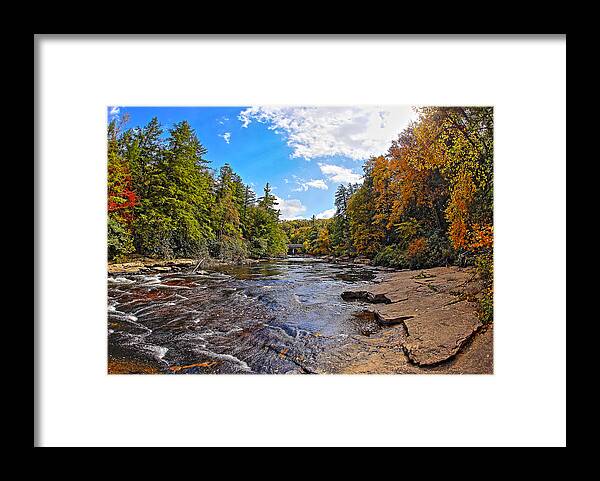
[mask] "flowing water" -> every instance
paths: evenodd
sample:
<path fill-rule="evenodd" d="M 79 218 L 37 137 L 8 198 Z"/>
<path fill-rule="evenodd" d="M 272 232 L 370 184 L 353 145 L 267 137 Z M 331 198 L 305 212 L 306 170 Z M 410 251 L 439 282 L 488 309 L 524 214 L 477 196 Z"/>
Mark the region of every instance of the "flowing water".
<path fill-rule="evenodd" d="M 332 264 L 309 258 L 287 258 L 282 260 L 262 262 L 248 266 L 223 268 L 217 271 L 189 273 L 161 273 L 111 276 L 108 280 L 108 347 L 109 361 L 141 363 L 152 368 L 152 372 L 178 373 L 310 373 L 318 371 L 330 349 L 356 335 L 367 335 L 377 328 L 374 322 L 360 315 L 364 305 L 342 301 L 340 295 L 342 291 L 356 288 L 373 280 L 378 270 L 367 266 Z"/>

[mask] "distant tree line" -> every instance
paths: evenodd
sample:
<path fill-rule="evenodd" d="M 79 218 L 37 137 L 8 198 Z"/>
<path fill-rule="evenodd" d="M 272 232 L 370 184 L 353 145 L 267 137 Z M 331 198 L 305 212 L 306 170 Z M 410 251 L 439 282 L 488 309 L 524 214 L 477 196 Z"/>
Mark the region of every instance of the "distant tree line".
<path fill-rule="evenodd" d="M 187 121 L 177 123 L 165 133 L 157 118 L 153 118 L 145 127 L 123 129 L 127 119 L 111 121 L 108 126 L 108 254 L 109 260 L 123 260 L 135 254 L 160 258 L 206 256 L 238 261 L 250 256 L 257 257 L 279 256 L 286 253 L 287 238 L 280 224 L 276 200 L 268 183 L 264 188 L 264 195 L 258 198 L 252 189 L 226 164 L 215 173 L 209 167 L 209 163 L 205 158 L 206 150 Z"/>

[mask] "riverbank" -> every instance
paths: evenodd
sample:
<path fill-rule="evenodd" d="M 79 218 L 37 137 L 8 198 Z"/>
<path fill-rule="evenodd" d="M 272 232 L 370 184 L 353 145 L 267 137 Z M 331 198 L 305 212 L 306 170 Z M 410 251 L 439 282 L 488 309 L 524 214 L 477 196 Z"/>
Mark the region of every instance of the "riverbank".
<path fill-rule="evenodd" d="M 140 257 L 120 262 L 108 262 L 107 269 L 108 274 L 146 274 L 164 272 L 186 272 L 191 271 L 197 266 L 198 269 L 213 269 L 224 266 L 237 265 L 250 265 L 259 262 L 259 260 L 253 259 L 246 259 L 241 262 L 233 263 L 210 258 L 201 260 L 189 258 L 161 259 L 156 259 L 144 257 Z"/>
<path fill-rule="evenodd" d="M 330 362 L 325 368 L 326 372 L 345 373 L 432 373 L 493 374 L 493 325 L 480 322 L 478 308 L 482 287 L 473 268 L 439 267 L 414 271 L 408 270 L 384 274 L 375 280 L 374 284 L 364 289 L 343 291 L 342 298 L 349 302 L 359 301 L 369 303 L 364 315 L 370 316 L 382 328 L 369 336 L 354 336 L 330 355 Z"/>
<path fill-rule="evenodd" d="M 200 263 L 198 259 L 188 258 L 160 259 L 139 256 L 119 262 L 108 262 L 107 267 L 108 274 L 145 274 L 163 272 L 182 272 L 192 270 L 199 264 L 198 269 L 217 269 L 221 267 L 232 266 L 249 265 L 272 260 L 277 260 L 277 258 L 268 258 L 260 259 L 248 258 L 241 261 L 228 261 L 210 258 L 203 259 Z M 338 264 L 350 264 L 371 265 L 370 259 L 361 256 L 353 258 L 346 256 L 341 257 L 325 256 L 314 256 L 307 254 L 298 254 L 293 257 L 310 258 L 316 261 L 327 262 Z"/>

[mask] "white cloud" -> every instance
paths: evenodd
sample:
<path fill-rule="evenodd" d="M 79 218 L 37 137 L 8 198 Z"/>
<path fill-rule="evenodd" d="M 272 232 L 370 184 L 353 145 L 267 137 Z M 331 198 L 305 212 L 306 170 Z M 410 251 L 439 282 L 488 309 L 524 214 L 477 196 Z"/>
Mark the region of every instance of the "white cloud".
<path fill-rule="evenodd" d="M 297 181 L 298 187 L 291 191 L 307 191 L 310 187 L 323 190 L 328 190 L 328 186 L 323 179 L 312 179 L 308 181 Z"/>
<path fill-rule="evenodd" d="M 339 155 L 362 161 L 372 156 L 386 153 L 392 140 L 396 139 L 401 132 L 416 115 L 409 106 L 395 107 L 274 107 L 265 106 L 261 107 L 251 107 L 239 113 L 238 119 L 246 129 L 252 121 L 269 124 L 269 129 L 284 137 L 292 150 L 291 157 L 309 159 Z"/>
<path fill-rule="evenodd" d="M 356 183 L 361 181 L 363 177 L 359 174 L 355 173 L 350 169 L 336 165 L 330 164 L 319 163 L 320 171 L 327 176 L 329 181 L 340 183 Z"/>
<path fill-rule="evenodd" d="M 242 123 L 242 128 L 247 128 L 250 123 L 251 123 L 251 118 L 250 120 L 251 111 L 250 113 L 251 108 L 250 108 L 240 112 L 238 118 Z"/>
<path fill-rule="evenodd" d="M 326 190 L 329 188 L 328 187 L 324 180 L 320 179 L 315 179 L 317 180 L 311 180 L 306 183 L 309 187 L 317 188 L 318 189 Z"/>
<path fill-rule="evenodd" d="M 218 136 L 223 138 L 228 145 L 230 142 L 231 137 L 231 133 L 230 132 L 226 132 L 223 134 L 218 134 Z"/>
<path fill-rule="evenodd" d="M 120 107 L 116 106 L 110 106 L 109 109 L 109 117 L 111 121 L 116 120 L 116 121 L 120 121 L 121 117 L 120 116 Z"/>
<path fill-rule="evenodd" d="M 328 219 L 334 216 L 336 211 L 336 209 L 335 208 L 331 208 L 316 214 L 316 218 L 319 219 Z"/>
<path fill-rule="evenodd" d="M 278 204 L 275 208 L 279 209 L 281 214 L 281 218 L 287 220 L 292 220 L 305 218 L 301 214 L 306 211 L 306 206 L 303 205 L 300 200 L 296 199 L 291 199 L 285 200 L 275 195 L 275 198 Z"/>

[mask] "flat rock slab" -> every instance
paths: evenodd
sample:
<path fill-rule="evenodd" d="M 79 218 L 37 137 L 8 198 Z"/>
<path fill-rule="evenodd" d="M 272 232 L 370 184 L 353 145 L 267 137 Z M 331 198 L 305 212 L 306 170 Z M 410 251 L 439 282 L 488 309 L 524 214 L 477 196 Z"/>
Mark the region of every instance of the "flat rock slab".
<path fill-rule="evenodd" d="M 413 363 L 424 366 L 437 364 L 456 355 L 465 342 L 481 327 L 474 305 L 466 301 L 461 301 L 454 304 L 428 310 L 403 321 L 407 331 L 407 337 L 403 345 L 404 350 Z"/>
<path fill-rule="evenodd" d="M 367 310 L 373 313 L 379 323 L 385 326 L 401 324 L 406 328 L 406 335 L 402 342 L 402 348 L 412 363 L 421 366 L 433 366 L 456 355 L 464 344 L 481 326 L 477 313 L 477 305 L 464 299 L 466 294 L 472 294 L 476 288 L 472 282 L 474 272 L 471 268 L 441 267 L 416 271 L 400 271 L 384 275 L 379 283 L 362 290 L 346 291 L 341 296 L 346 300 L 360 300 L 378 304 Z"/>
<path fill-rule="evenodd" d="M 441 293 L 431 294 L 431 293 L 415 291 L 410 297 L 406 297 L 402 301 L 380 305 L 366 310 L 375 314 L 378 321 L 382 324 L 387 325 L 396 324 L 415 317 L 427 315 L 434 310 L 439 309 L 451 303 L 456 303 L 457 297 L 449 294 Z"/>

